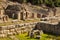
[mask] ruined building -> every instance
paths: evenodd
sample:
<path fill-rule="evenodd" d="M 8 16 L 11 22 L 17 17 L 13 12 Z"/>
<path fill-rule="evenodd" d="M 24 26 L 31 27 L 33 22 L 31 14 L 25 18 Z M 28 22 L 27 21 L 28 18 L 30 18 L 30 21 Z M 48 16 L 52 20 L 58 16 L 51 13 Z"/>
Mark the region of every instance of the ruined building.
<path fill-rule="evenodd" d="M 34 19 L 34 18 L 44 18 L 44 17 L 50 17 L 53 16 L 53 13 L 52 10 L 50 12 L 47 12 L 47 9 L 43 9 L 42 7 L 41 9 L 34 8 L 35 6 L 32 6 L 32 5 L 29 6 L 29 5 L 26 4 L 21 4 L 16 2 L 11 2 L 11 1 L 8 1 L 6 0 L 3 3 L 1 2 L 1 5 L 0 5 L 0 14 L 1 15 L 0 18 L 1 20 L 3 20 L 3 21 L 8 21 L 8 18 L 12 18 L 12 19 L 25 20 L 27 19 L 28 20 L 28 19 Z M 58 10 L 59 8 L 57 8 L 56 16 L 59 16 L 60 14 L 59 13 L 60 11 Z M 57 13 L 58 13 L 58 14 Z M 59 14 L 59 15 L 58 14 Z"/>
<path fill-rule="evenodd" d="M 28 19 L 37 18 L 37 13 L 34 13 L 29 10 L 27 9 L 29 8 L 25 8 L 26 6 L 22 4 L 14 4 L 12 5 L 8 5 L 5 11 L 5 14 L 9 16 L 9 18 L 18 19 L 19 20 L 23 20 Z"/>
<path fill-rule="evenodd" d="M 5 10 L 3 9 L 5 9 L 1 3 L 0 5 L 0 21 L 8 21 L 8 17 L 9 16 L 5 15 Z"/>
<path fill-rule="evenodd" d="M 0 3 L 0 20 L 3 21 L 8 21 L 8 18 L 16 19 L 21 20 L 29 19 L 29 18 L 33 17 L 34 13 L 32 13 L 28 11 L 24 8 L 22 4 L 20 4 L 12 2 L 7 2 L 6 4 L 6 0 L 5 1 Z"/>

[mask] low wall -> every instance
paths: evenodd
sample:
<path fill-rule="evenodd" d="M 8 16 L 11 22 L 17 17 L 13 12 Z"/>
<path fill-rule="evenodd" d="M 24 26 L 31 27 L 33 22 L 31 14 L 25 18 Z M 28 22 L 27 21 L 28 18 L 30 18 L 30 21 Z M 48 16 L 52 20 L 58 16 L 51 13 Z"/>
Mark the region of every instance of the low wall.
<path fill-rule="evenodd" d="M 41 29 L 45 32 L 49 33 L 58 34 L 60 35 L 60 23 L 56 24 L 52 24 L 51 22 L 51 24 L 42 22 L 39 23 L 41 24 L 39 24 Z"/>
<path fill-rule="evenodd" d="M 0 29 L 0 37 L 6 37 L 10 35 L 10 36 L 13 35 L 22 33 L 24 30 L 26 32 L 30 30 L 34 27 L 35 27 L 35 25 L 39 22 L 34 22 L 32 23 L 26 23 L 13 25 L 5 26 L 1 26 Z"/>

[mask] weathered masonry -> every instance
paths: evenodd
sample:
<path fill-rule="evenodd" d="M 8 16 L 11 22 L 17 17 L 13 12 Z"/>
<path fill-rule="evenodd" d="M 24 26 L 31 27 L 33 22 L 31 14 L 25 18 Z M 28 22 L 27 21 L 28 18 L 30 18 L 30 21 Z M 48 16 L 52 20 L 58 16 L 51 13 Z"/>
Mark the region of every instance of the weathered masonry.
<path fill-rule="evenodd" d="M 0 22 L 7 21 L 8 21 L 8 17 L 9 19 L 8 15 L 5 15 L 5 10 L 4 10 L 6 6 L 4 8 L 3 5 L 5 3 L 1 3 L 0 6 Z"/>
<path fill-rule="evenodd" d="M 19 24 L 6 26 L 1 26 L 0 29 L 0 37 L 5 37 L 13 35 L 22 33 L 26 32 L 31 31 L 33 27 L 36 27 L 34 26 L 38 23 L 36 22 L 32 23 L 29 23 Z"/>
<path fill-rule="evenodd" d="M 45 21 L 41 21 L 43 22 L 40 22 L 40 28 L 45 32 L 51 33 L 52 35 L 52 33 L 55 34 L 59 34 L 60 36 L 60 22 L 58 23 L 59 22 L 55 23 L 50 23 Z"/>
<path fill-rule="evenodd" d="M 18 19 L 18 20 L 32 19 L 32 18 L 37 18 L 37 13 L 33 13 L 27 10 L 27 11 L 25 7 L 22 7 L 21 5 L 10 5 L 6 8 L 6 13 L 5 14 L 9 16 L 9 18 Z M 33 15 L 34 15 L 34 16 Z M 33 16 L 33 17 L 32 17 Z"/>

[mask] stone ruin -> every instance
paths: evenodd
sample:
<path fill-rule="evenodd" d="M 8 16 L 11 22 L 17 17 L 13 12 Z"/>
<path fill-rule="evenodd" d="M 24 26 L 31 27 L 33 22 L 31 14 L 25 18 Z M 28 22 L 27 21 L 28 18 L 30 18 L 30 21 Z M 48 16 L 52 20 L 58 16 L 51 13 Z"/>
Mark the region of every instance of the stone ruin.
<path fill-rule="evenodd" d="M 6 2 L 2 3 L 4 2 L 1 2 L 0 9 L 0 21 L 4 22 L 8 21 L 9 18 L 21 20 L 25 20 L 28 19 L 38 17 L 35 15 L 33 14 L 35 13 L 33 13 L 29 11 L 28 12 L 28 8 L 25 8 L 25 4 L 21 4 L 14 2 L 16 3 L 8 1 L 6 4 Z M 32 16 L 34 15 L 34 17 Z M 3 4 L 4 4 L 4 5 L 3 6 Z"/>
<path fill-rule="evenodd" d="M 36 6 L 34 6 L 30 4 L 31 5 L 27 4 L 22 4 L 15 2 L 13 2 L 5 0 L 7 2 L 1 3 L 3 5 L 0 5 L 0 9 L 1 13 L 0 11 L 1 15 L 1 18 L 0 19 L 3 21 L 8 21 L 9 18 L 21 20 L 27 20 L 37 18 L 42 18 L 54 16 L 53 15 L 52 9 L 50 12 L 47 12 L 47 9 L 42 9 L 42 8 L 38 10 L 38 9 L 34 7 Z M 57 8 L 56 16 L 58 16 L 60 15 L 59 13 L 59 8 Z M 58 14 L 59 14 L 59 15 L 58 15 Z"/>
<path fill-rule="evenodd" d="M 45 18 L 41 21 L 40 22 L 38 26 L 38 28 L 39 28 L 45 32 L 46 33 L 56 34 L 60 35 L 60 30 L 59 32 L 60 28 L 60 19 L 57 17 L 51 17 L 49 18 Z M 45 20 L 44 21 L 44 19 L 45 19 Z"/>
<path fill-rule="evenodd" d="M 49 12 L 49 15 L 47 14 L 47 11 L 45 10 L 43 11 L 43 9 L 39 10 L 39 12 L 36 11 L 37 11 L 31 8 L 31 4 L 30 7 L 25 4 L 18 4 L 18 3 L 13 3 L 13 2 L 6 3 L 8 4 L 7 7 L 4 9 L 4 7 L 2 7 L 2 5 L 0 6 L 0 21 L 8 21 L 9 18 L 12 18 L 12 19 L 18 19 L 19 20 L 33 19 L 33 18 L 42 18 L 41 22 L 37 23 L 37 25 L 35 23 L 36 29 L 38 29 L 38 30 L 43 30 L 44 32 L 50 32 L 50 33 L 54 33 L 54 34 L 60 34 L 60 31 L 59 30 L 60 30 L 59 26 L 60 26 L 60 23 L 59 22 L 60 22 L 59 16 L 60 16 L 59 12 L 60 13 L 60 11 L 58 9 L 56 14 L 56 17 L 53 17 L 53 14 L 52 11 L 51 12 Z M 14 26 L 13 25 L 9 25 L 10 26 L 2 27 L 0 28 L 0 35 L 1 35 L 0 37 L 6 37 L 10 35 L 15 35 L 15 34 L 22 33 L 25 31 L 26 32 L 29 29 L 25 30 L 27 27 L 26 26 L 29 26 L 25 24 L 21 24 L 17 26 L 17 25 L 14 25 Z M 34 23 L 33 24 L 32 23 L 30 25 L 34 25 Z M 47 19 L 44 19 L 44 18 L 47 18 Z M 23 28 L 22 26 L 24 26 Z M 20 28 L 21 26 L 22 28 Z M 59 9 L 59 8 L 56 8 Z M 42 11 L 40 12 L 40 11 Z M 56 17 L 58 17 L 56 18 Z M 32 27 L 30 26 L 32 28 Z M 43 13 L 44 12 L 44 13 Z M 46 13 L 46 14 L 45 13 Z M 2 22 L 1 23 L 2 23 Z M 18 28 L 17 28 L 18 27 Z M 25 27 L 26 27 L 26 28 Z"/>
<path fill-rule="evenodd" d="M 4 5 L 0 4 L 0 21 L 3 22 L 4 20 L 4 22 L 8 21 L 8 17 L 9 19 L 8 15 L 5 15 L 5 11 L 3 6 Z"/>
<path fill-rule="evenodd" d="M 4 13 L 10 17 L 8 18 L 18 19 L 19 20 L 23 20 L 28 19 L 37 18 L 37 14 L 34 13 L 28 10 L 28 6 L 26 9 L 26 6 L 28 5 L 24 4 L 19 5 L 21 4 L 16 4 L 12 5 L 9 5 L 6 9 L 6 13 Z"/>
<path fill-rule="evenodd" d="M 32 30 L 32 27 L 36 27 L 34 26 L 38 23 L 36 22 L 34 23 L 29 23 L 19 24 L 6 26 L 0 26 L 0 37 L 4 38 L 3 37 L 13 36 L 19 34 L 25 33 Z"/>

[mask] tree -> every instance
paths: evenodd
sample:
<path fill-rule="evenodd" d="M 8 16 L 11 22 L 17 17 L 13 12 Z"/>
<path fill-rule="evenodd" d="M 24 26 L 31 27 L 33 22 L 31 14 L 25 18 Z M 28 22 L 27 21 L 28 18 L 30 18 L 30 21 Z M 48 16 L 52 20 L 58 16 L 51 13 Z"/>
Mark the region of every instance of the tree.
<path fill-rule="evenodd" d="M 49 0 L 51 3 L 51 5 L 54 16 L 56 15 L 56 8 L 55 4 L 56 0 Z"/>
<path fill-rule="evenodd" d="M 56 8 L 55 4 L 56 0 L 41 0 L 41 4 L 46 6 L 46 7 L 48 10 L 48 12 L 52 9 L 54 16 L 56 15 Z M 44 8 L 43 5 L 42 7 Z"/>

